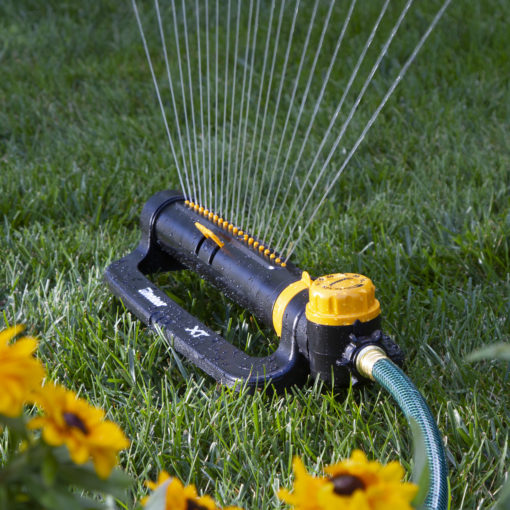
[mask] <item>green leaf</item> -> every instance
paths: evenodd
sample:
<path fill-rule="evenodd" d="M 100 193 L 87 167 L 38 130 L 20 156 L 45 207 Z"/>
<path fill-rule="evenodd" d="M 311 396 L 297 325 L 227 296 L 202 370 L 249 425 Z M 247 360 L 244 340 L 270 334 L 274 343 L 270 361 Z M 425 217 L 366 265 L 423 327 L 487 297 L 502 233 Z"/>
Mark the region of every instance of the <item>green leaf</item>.
<path fill-rule="evenodd" d="M 128 475 L 118 469 L 114 469 L 108 479 L 102 479 L 97 476 L 92 461 L 82 465 L 75 464 L 70 458 L 67 448 L 59 448 L 56 452 L 56 457 L 59 465 L 58 474 L 59 481 L 88 491 L 97 492 L 108 494 L 121 499 L 125 496 L 125 492 L 130 488 L 132 481 Z"/>
<path fill-rule="evenodd" d="M 8 486 L 18 481 L 24 481 L 30 473 L 35 472 L 39 473 L 46 454 L 46 446 L 40 443 L 34 443 L 25 450 L 23 451 L 17 451 L 8 459 L 6 464 L 2 470 L 0 470 L 0 486 L 4 485 Z"/>
<path fill-rule="evenodd" d="M 14 418 L 10 417 L 0 414 L 0 426 L 5 427 L 14 432 L 23 439 L 27 437 L 26 421 L 23 415 Z"/>
<path fill-rule="evenodd" d="M 105 506 L 102 502 L 93 500 L 77 494 L 68 493 L 69 488 L 60 488 L 60 490 L 55 488 L 40 495 L 39 500 L 47 509 L 56 510 L 104 510 Z"/>
<path fill-rule="evenodd" d="M 506 342 L 497 343 L 488 345 L 480 349 L 473 352 L 467 357 L 467 361 L 476 361 L 486 359 L 496 359 L 510 361 L 510 343 Z"/>
<path fill-rule="evenodd" d="M 162 484 L 153 492 L 143 510 L 165 510 L 166 506 L 166 491 L 167 487 L 172 480 L 171 478 Z"/>
<path fill-rule="evenodd" d="M 6 486 L 0 486 L 0 510 L 7 510 L 9 506 L 9 502 L 8 489 Z"/>
<path fill-rule="evenodd" d="M 27 500 L 14 508 L 56 510 L 105 510 L 105 506 L 101 501 L 92 499 L 77 493 L 71 493 L 69 487 L 57 483 L 49 488 L 40 477 L 34 476 L 28 476 L 24 482 L 24 494 Z"/>
<path fill-rule="evenodd" d="M 50 449 L 48 451 L 43 461 L 41 468 L 41 472 L 44 483 L 48 486 L 53 486 L 57 475 L 58 469 L 58 463 Z"/>
<path fill-rule="evenodd" d="M 508 510 L 510 507 L 510 480 L 509 478 L 502 488 L 500 492 L 499 498 L 493 510 Z"/>
<path fill-rule="evenodd" d="M 127 489 L 131 486 L 132 480 L 123 472 L 119 470 L 114 470 L 108 479 L 100 479 L 97 475 L 91 462 L 80 466 L 72 464 L 61 466 L 59 474 L 59 479 L 65 483 L 85 490 L 109 494 L 115 497 L 123 498 Z"/>
<path fill-rule="evenodd" d="M 423 504 L 428 493 L 430 484 L 429 475 L 429 463 L 427 455 L 423 433 L 417 421 L 410 417 L 409 421 L 412 432 L 414 453 L 413 454 L 413 465 L 412 482 L 418 486 L 418 491 L 413 501 L 413 506 L 420 509 Z"/>

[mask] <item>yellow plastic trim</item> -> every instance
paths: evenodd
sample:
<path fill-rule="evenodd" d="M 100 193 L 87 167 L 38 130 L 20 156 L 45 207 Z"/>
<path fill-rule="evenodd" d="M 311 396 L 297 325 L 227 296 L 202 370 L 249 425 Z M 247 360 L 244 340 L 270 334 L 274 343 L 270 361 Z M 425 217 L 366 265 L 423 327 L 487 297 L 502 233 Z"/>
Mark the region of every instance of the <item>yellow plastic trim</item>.
<path fill-rule="evenodd" d="M 221 228 L 238 237 L 239 240 L 243 240 L 249 246 L 257 252 L 269 258 L 273 262 L 284 268 L 287 264 L 269 248 L 261 243 L 241 229 L 203 206 L 190 200 L 185 200 L 185 204 L 192 210 L 203 216 L 219 226 Z M 224 242 L 221 241 L 219 237 L 201 223 L 197 222 L 195 224 L 199 230 L 203 233 L 206 238 L 210 238 L 220 247 L 224 246 Z"/>
<path fill-rule="evenodd" d="M 309 288 L 309 301 L 306 307 L 306 316 L 308 320 L 317 324 L 332 326 L 352 325 L 357 320 L 364 322 L 374 319 L 380 314 L 380 303 L 375 297 L 375 286 L 369 278 L 363 275 L 352 273 L 338 273 L 318 277 Z"/>
<path fill-rule="evenodd" d="M 198 222 L 195 222 L 195 226 L 205 237 L 210 239 L 213 240 L 220 248 L 225 245 L 224 244 L 219 238 L 219 237 L 206 227 Z"/>
<path fill-rule="evenodd" d="M 302 274 L 301 280 L 296 281 L 289 285 L 281 292 L 276 301 L 273 308 L 273 326 L 278 336 L 281 336 L 283 320 L 283 316 L 286 308 L 292 299 L 300 292 L 310 287 L 312 283 L 310 276 L 305 270 Z"/>

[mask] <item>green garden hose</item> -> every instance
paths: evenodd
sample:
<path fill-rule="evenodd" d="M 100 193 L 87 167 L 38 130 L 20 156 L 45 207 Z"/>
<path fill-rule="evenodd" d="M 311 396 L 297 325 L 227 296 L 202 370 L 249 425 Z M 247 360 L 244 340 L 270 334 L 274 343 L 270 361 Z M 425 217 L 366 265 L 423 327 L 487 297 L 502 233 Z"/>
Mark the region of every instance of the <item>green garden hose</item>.
<path fill-rule="evenodd" d="M 372 347 L 371 352 L 367 352 L 368 356 L 364 356 L 360 353 L 361 365 L 365 360 L 365 366 L 361 367 L 363 372 L 369 371 L 372 379 L 376 381 L 392 395 L 403 412 L 407 420 L 416 422 L 421 432 L 421 437 L 414 440 L 424 441 L 427 458 L 427 467 L 429 475 L 429 487 L 423 508 L 429 510 L 447 510 L 449 498 L 448 481 L 448 474 L 444 449 L 440 433 L 430 410 L 422 395 L 403 371 L 382 353 L 376 353 Z M 371 354 L 372 362 L 366 363 Z"/>

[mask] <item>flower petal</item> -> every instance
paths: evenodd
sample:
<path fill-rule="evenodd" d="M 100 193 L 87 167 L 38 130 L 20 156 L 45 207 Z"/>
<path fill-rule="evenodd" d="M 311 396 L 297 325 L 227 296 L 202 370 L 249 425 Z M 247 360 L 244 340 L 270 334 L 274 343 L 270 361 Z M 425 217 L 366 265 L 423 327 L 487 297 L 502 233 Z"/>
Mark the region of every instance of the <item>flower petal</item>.
<path fill-rule="evenodd" d="M 32 337 L 23 337 L 14 343 L 10 345 L 10 355 L 14 357 L 26 357 L 31 356 L 36 350 L 38 345 L 38 341 Z"/>
<path fill-rule="evenodd" d="M 44 441 L 48 444 L 52 446 L 59 446 L 65 443 L 66 437 L 59 428 L 55 426 L 51 421 L 45 420 L 45 425 L 43 425 L 43 433 L 42 433 Z"/>
<path fill-rule="evenodd" d="M 102 451 L 98 451 L 92 452 L 92 456 L 95 470 L 97 474 L 100 478 L 105 479 L 109 477 L 113 469 L 117 463 L 117 454 L 113 451 Z"/>
<path fill-rule="evenodd" d="M 14 338 L 19 334 L 25 329 L 25 326 L 20 324 L 20 325 L 13 326 L 6 329 L 2 331 L 0 331 L 0 347 L 7 345 L 8 342 Z"/>

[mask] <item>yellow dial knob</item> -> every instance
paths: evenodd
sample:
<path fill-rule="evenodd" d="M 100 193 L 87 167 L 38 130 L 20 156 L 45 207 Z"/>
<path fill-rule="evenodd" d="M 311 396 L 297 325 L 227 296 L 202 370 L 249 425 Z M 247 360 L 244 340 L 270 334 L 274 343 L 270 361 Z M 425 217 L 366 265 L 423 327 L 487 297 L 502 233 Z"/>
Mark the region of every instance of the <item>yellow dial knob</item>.
<path fill-rule="evenodd" d="M 338 273 L 318 277 L 311 285 L 309 289 L 309 301 L 306 307 L 306 316 L 308 320 L 317 324 L 334 326 L 351 325 L 357 320 L 366 322 L 380 315 L 380 303 L 375 297 L 375 286 L 368 277 L 353 273 Z"/>

